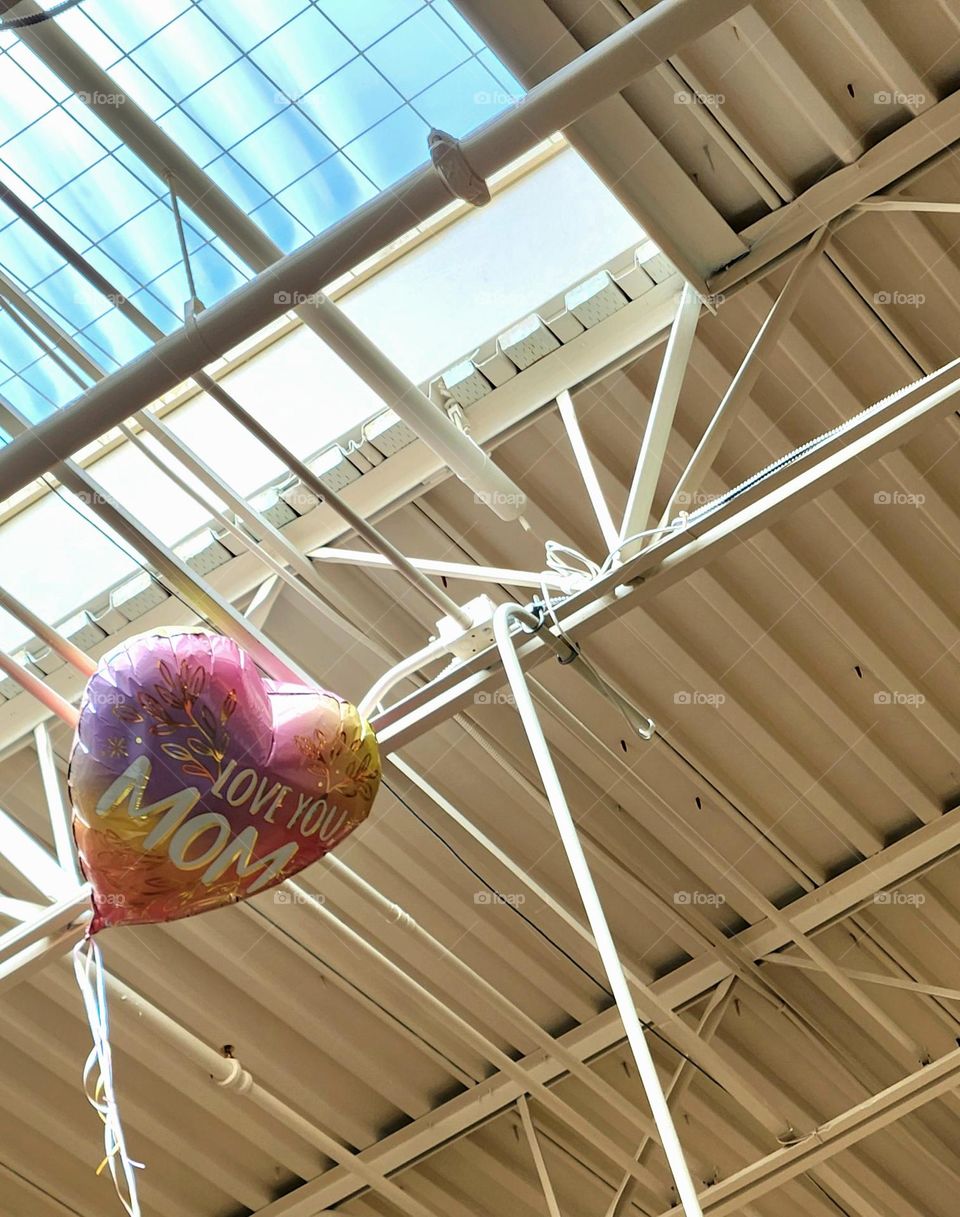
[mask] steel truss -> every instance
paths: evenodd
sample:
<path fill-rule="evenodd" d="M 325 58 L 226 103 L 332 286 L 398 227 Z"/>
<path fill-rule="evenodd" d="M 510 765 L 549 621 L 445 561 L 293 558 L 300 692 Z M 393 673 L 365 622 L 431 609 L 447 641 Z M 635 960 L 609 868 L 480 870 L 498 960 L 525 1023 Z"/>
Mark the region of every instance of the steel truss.
<path fill-rule="evenodd" d="M 529 670 L 573 631 L 578 642 L 608 619 L 646 601 L 846 477 L 855 463 L 877 459 L 955 407 L 960 388 L 960 360 L 948 365 L 866 412 L 799 455 L 646 544 L 634 540 L 646 528 L 700 308 L 696 293 L 688 287 L 678 309 L 624 521 L 613 525 L 566 389 L 559 404 L 605 544 L 620 558 L 557 606 L 556 626 L 544 623 L 517 647 L 518 662 Z M 305 294 L 392 240 L 449 201 L 445 184 L 431 168 L 420 170 L 293 255 L 282 257 L 233 205 L 194 170 L 145 117 L 127 107 L 124 135 L 149 164 L 175 165 L 181 197 L 262 273 L 247 286 L 200 314 L 122 371 L 103 379 L 53 419 L 21 435 L 0 454 L 0 481 L 7 496 L 54 467 L 66 485 L 95 486 L 69 459 L 78 448 L 191 376 L 222 401 L 202 367 L 285 311 L 277 292 Z M 347 1151 L 260 1087 L 236 1061 L 228 1069 L 222 1058 L 117 982 L 112 983 L 169 1043 L 217 1081 L 250 1099 L 339 1163 L 337 1167 L 262 1212 L 264 1217 L 305 1217 L 370 1187 L 414 1217 L 436 1216 L 393 1184 L 388 1176 L 497 1111 L 517 1102 L 549 1209 L 557 1208 L 524 1095 L 533 1093 L 625 1172 L 609 1216 L 617 1217 L 637 1187 L 651 1184 L 642 1157 L 651 1139 L 672 1127 L 668 1110 L 658 1133 L 639 1112 L 627 1113 L 644 1137 L 635 1158 L 625 1157 L 548 1089 L 569 1071 L 618 1103 L 582 1062 L 622 1039 L 621 1025 L 611 1010 L 555 1041 L 513 1007 L 509 1015 L 539 1040 L 545 1054 L 514 1063 L 423 988 L 418 992 L 498 1067 L 497 1075 L 361 1154 Z M 700 484 L 751 386 L 762 351 L 781 331 L 830 234 L 822 219 L 848 221 L 867 210 L 956 210 L 960 205 L 863 196 L 862 190 L 883 190 L 907 164 L 921 161 L 930 140 L 910 152 L 898 132 L 881 143 L 858 180 L 837 173 L 820 211 L 789 206 L 769 221 L 748 256 L 710 282 L 711 288 L 731 290 L 809 242 L 670 498 L 671 507 Z M 464 141 L 462 154 L 483 178 L 739 9 L 739 2 L 700 7 L 687 0 L 665 0 L 529 94 L 517 107 Z M 730 1213 L 956 1085 L 960 1053 L 950 1053 L 696 1197 L 680 1174 L 685 1213 Z M 736 946 L 756 962 L 858 908 L 870 895 L 920 873 L 960 846 L 960 812 L 950 812 L 779 912 L 769 911 L 736 938 Z M 82 934 L 89 893 L 78 888 L 48 735 L 42 727 L 35 740 L 68 896 L 0 938 L 0 987 L 15 983 L 67 949 Z M 470 485 L 472 456 L 422 397 L 324 297 L 302 317 L 383 395 Z M 373 722 L 387 755 L 462 709 L 477 692 L 503 684 L 501 656 L 493 646 L 376 716 Z M 697 1033 L 708 1041 L 735 979 L 728 963 L 708 953 L 651 986 L 658 1002 L 671 1012 L 712 991 L 717 1001 Z M 218 625 L 242 639 L 280 673 L 301 674 L 261 633 L 263 603 L 279 586 L 271 581 L 244 621 L 227 601 L 212 602 Z M 112 523 L 211 612 L 210 590 L 117 506 Z M 78 89 L 89 89 L 92 65 L 54 29 L 29 35 L 33 48 Z M 274 548 L 265 579 L 283 578 L 290 565 L 310 583 L 311 562 L 234 495 L 229 502 Z M 68 722 L 75 708 L 6 656 L 0 666 Z M 89 660 L 7 596 L 5 606 L 82 671 Z M 960 106 L 945 101 L 924 116 L 934 141 L 960 129 Z M 397 912 L 382 895 L 336 860 L 333 865 L 389 916 Z M 444 565 L 397 556 L 419 588 Z M 297 889 L 319 916 L 352 933 L 305 889 Z M 357 936 L 357 947 L 413 985 L 402 971 Z M 830 972 L 875 1013 L 853 984 L 868 975 Z M 531 573 L 481 569 L 479 578 L 529 577 Z M 201 469 L 200 478 L 214 493 L 233 493 Z M 800 966 L 833 966 L 820 952 Z M 283 459 L 302 477 L 301 462 L 284 450 Z M 486 981 L 472 973 L 465 982 L 487 992 Z M 485 461 L 483 472 L 513 491 Z M 667 1091 L 682 1093 L 682 1070 Z"/>

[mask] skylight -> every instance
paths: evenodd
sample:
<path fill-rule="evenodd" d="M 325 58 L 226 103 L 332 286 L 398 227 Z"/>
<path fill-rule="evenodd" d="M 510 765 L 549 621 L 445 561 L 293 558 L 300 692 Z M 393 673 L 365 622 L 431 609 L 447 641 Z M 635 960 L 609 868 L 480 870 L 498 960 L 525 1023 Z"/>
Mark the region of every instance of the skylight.
<path fill-rule="evenodd" d="M 114 105 L 137 104 L 287 251 L 295 248 L 422 163 L 431 125 L 462 135 L 510 104 L 522 89 L 447 0 L 155 0 L 140 6 L 121 0 L 86 0 L 57 21 L 117 85 Z M 12 129 L 0 130 L 0 178 L 166 333 L 180 325 L 187 290 L 166 183 L 159 179 L 12 34 L 0 35 L 0 88 Z M 0 269 L 109 373 L 149 345 L 145 336 L 0 204 Z M 4 313 L 0 318 L 0 395 L 34 421 L 75 398 L 85 384 Z M 184 208 L 186 238 L 198 291 L 206 305 L 226 295 L 250 273 L 206 225 Z"/>

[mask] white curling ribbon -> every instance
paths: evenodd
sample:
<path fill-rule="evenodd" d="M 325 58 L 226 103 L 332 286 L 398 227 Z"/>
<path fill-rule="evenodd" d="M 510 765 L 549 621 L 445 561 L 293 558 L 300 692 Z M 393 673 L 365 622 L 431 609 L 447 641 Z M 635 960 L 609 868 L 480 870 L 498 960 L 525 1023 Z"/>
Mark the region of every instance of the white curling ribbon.
<path fill-rule="evenodd" d="M 137 1192 L 135 1169 L 142 1168 L 144 1164 L 131 1160 L 128 1156 L 114 1090 L 112 1057 L 109 1039 L 109 1022 L 102 954 L 96 942 L 91 938 L 77 944 L 73 952 L 75 975 L 81 992 L 94 1045 L 86 1061 L 83 1074 L 84 1090 L 89 1101 L 103 1121 L 105 1157 L 97 1172 L 108 1166 L 118 1196 L 129 1217 L 142 1217 Z"/>

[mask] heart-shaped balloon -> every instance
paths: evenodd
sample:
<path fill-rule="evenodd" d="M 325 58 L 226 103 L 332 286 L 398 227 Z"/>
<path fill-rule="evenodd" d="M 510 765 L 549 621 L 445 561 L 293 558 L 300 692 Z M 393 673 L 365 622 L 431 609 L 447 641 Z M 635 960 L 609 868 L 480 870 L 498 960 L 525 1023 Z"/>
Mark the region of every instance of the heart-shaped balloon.
<path fill-rule="evenodd" d="M 273 886 L 325 855 L 367 817 L 380 781 L 380 760 L 374 732 L 352 704 L 327 691 L 266 680 L 242 649 L 226 637 L 197 632 L 143 635 L 121 645 L 102 660 L 85 691 L 69 772 L 74 830 L 83 871 L 94 890 L 92 933 L 108 925 L 168 921 L 232 903 Z"/>

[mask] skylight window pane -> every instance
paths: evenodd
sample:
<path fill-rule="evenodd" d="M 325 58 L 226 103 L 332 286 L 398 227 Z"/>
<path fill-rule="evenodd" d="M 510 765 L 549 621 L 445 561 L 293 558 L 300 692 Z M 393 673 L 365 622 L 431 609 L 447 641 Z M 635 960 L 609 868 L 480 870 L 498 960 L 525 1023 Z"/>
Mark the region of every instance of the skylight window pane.
<path fill-rule="evenodd" d="M 264 40 L 308 7 L 310 0 L 269 0 L 269 3 L 246 4 L 231 0 L 199 0 L 201 9 L 245 52 Z"/>
<path fill-rule="evenodd" d="M 17 194 L 19 198 L 29 205 L 35 206 L 41 201 L 41 196 L 37 194 L 27 182 L 3 163 L 0 158 L 0 181 Z M 2 157 L 2 149 L 0 149 L 0 157 Z M 0 225 L 4 221 L 0 220 Z"/>
<path fill-rule="evenodd" d="M 310 238 L 311 234 L 280 202 L 272 198 L 252 213 L 252 218 L 271 238 L 279 246 L 286 252 L 291 252 Z"/>
<path fill-rule="evenodd" d="M 2 96 L 4 112 L 3 139 L 33 122 L 53 108 L 55 101 L 45 90 L 31 80 L 27 73 L 21 69 L 9 54 L 2 54 L 0 58 L 0 96 Z"/>
<path fill-rule="evenodd" d="M 120 314 L 114 308 L 84 328 L 85 332 L 97 345 L 103 353 L 94 357 L 101 366 L 108 367 L 111 360 L 119 367 L 140 354 L 151 345 L 150 340 Z"/>
<path fill-rule="evenodd" d="M 522 98 L 525 92 L 524 88 L 518 80 L 514 77 L 500 60 L 488 49 L 485 49 L 476 56 L 506 91 L 509 102 L 514 102 Z"/>
<path fill-rule="evenodd" d="M 129 58 L 124 58 L 110 68 L 110 75 L 124 96 L 135 102 L 150 118 L 155 119 L 169 110 L 174 103 L 171 97 L 165 92 Z"/>
<path fill-rule="evenodd" d="M 0 264 L 29 288 L 63 265 L 63 259 L 55 253 L 21 221 L 17 220 L 0 231 Z"/>
<path fill-rule="evenodd" d="M 90 19 L 125 52 L 129 52 L 190 8 L 191 0 L 151 0 L 147 3 L 118 3 L 114 0 L 86 0 L 81 11 Z"/>
<path fill-rule="evenodd" d="M 0 385 L 0 396 L 32 423 L 40 421 L 51 413 L 54 407 L 50 400 L 36 390 L 20 377 L 16 375 Z M 5 580 L 9 578 L 5 570 Z"/>
<path fill-rule="evenodd" d="M 130 303 L 134 306 L 151 321 L 167 334 L 182 325 L 183 321 L 182 312 L 174 310 L 168 305 L 158 299 L 149 288 L 144 288 L 129 295 Z"/>
<path fill-rule="evenodd" d="M 154 196 L 130 173 L 112 157 L 107 157 L 51 196 L 49 202 L 77 228 L 86 234 L 89 243 L 97 243 L 126 219 L 144 211 L 154 200 Z"/>
<path fill-rule="evenodd" d="M 425 8 L 378 42 L 366 52 L 367 56 L 409 100 L 468 58 L 470 53 L 460 38 L 429 8 Z"/>
<path fill-rule="evenodd" d="M 381 191 L 428 159 L 427 139 L 430 127 L 409 106 L 405 106 L 349 145 L 345 151 Z"/>
<path fill-rule="evenodd" d="M 35 213 L 48 225 L 75 249 L 84 249 L 89 242 L 89 238 L 64 217 L 55 207 L 46 202 L 42 202 L 34 207 Z"/>
<path fill-rule="evenodd" d="M 457 137 L 463 136 L 508 106 L 510 100 L 502 87 L 484 66 L 475 59 L 471 59 L 419 95 L 416 100 L 416 109 L 427 121 Z"/>
<path fill-rule="evenodd" d="M 183 107 L 191 117 L 225 148 L 229 148 L 276 115 L 278 104 L 287 104 L 285 97 L 278 100 L 278 85 L 269 81 L 252 63 L 241 61 L 232 66 L 184 102 Z"/>
<path fill-rule="evenodd" d="M 239 58 L 240 52 L 198 9 L 192 8 L 137 49 L 133 59 L 171 98 L 178 102 L 218 74 Z"/>
<path fill-rule="evenodd" d="M 422 0 L 322 0 L 318 0 L 319 6 L 348 38 L 361 50 L 366 48 L 416 12 L 422 7 Z"/>
<path fill-rule="evenodd" d="M 85 260 L 102 274 L 116 292 L 127 297 L 139 289 L 139 284 L 126 270 L 108 256 L 99 247 L 92 247 L 84 253 Z"/>
<path fill-rule="evenodd" d="M 221 154 L 222 148 L 210 135 L 180 108 L 174 108 L 157 120 L 159 127 L 196 163 L 203 166 Z"/>
<path fill-rule="evenodd" d="M 463 17 L 450 0 L 432 0 L 432 6 L 434 10 L 454 31 L 465 43 L 471 52 L 477 52 L 485 48 L 483 40 Z"/>
<path fill-rule="evenodd" d="M 21 372 L 21 378 L 49 403 L 49 410 L 61 407 L 76 398 L 83 390 L 83 386 L 79 384 L 61 368 L 52 357 L 45 355 Z"/>
<path fill-rule="evenodd" d="M 105 149 L 95 140 L 63 109 L 58 108 L 45 115 L 20 135 L 4 144 L 0 150 L 3 161 L 33 186 L 35 190 L 46 196 L 65 184 L 104 155 Z"/>
<path fill-rule="evenodd" d="M 142 283 L 149 282 L 181 259 L 173 214 L 166 202 L 157 202 L 103 240 L 101 246 L 108 255 L 127 268 Z M 184 228 L 188 249 L 196 248 L 201 242 L 200 237 L 185 218 Z"/>
<path fill-rule="evenodd" d="M 37 345 L 6 312 L 0 312 L 0 350 L 2 350 L 5 364 L 11 371 L 17 372 L 36 359 L 40 352 Z"/>
<path fill-rule="evenodd" d="M 110 310 L 111 304 L 71 267 L 64 265 L 55 273 L 43 281 L 36 289 L 36 295 L 47 301 L 75 329 L 81 328 Z"/>
<path fill-rule="evenodd" d="M 236 268 L 216 249 L 210 245 L 205 245 L 191 255 L 191 265 L 199 297 L 205 302 L 217 300 L 240 285 L 245 280 Z M 148 289 L 181 318 L 189 294 L 183 268 L 178 264 L 151 283 Z"/>
<path fill-rule="evenodd" d="M 223 154 L 206 167 L 206 171 L 215 182 L 224 189 L 229 196 L 245 210 L 249 211 L 263 203 L 270 195 L 269 191 L 262 185 L 233 157 L 227 154 Z M 245 159 L 241 151 L 245 145 L 241 144 L 234 150 Z M 254 170 L 261 166 L 253 165 Z M 297 174 L 291 174 L 291 180 Z"/>
<path fill-rule="evenodd" d="M 356 58 L 304 97 L 300 104 L 311 116 L 325 133 L 341 147 L 370 128 L 404 103 L 402 97 L 365 58 Z"/>
<path fill-rule="evenodd" d="M 331 74 L 355 56 L 356 50 L 319 11 L 311 7 L 249 53 L 250 58 L 290 100 L 296 100 L 311 89 L 316 83 Z"/>
<path fill-rule="evenodd" d="M 315 234 L 320 232 L 376 194 L 376 188 L 339 152 L 279 195 L 279 200 Z"/>
<path fill-rule="evenodd" d="M 314 125 L 296 109 L 290 107 L 233 148 L 233 154 L 274 195 L 335 152 L 337 148 L 318 131 Z M 256 200 L 257 206 L 265 199 Z"/>

